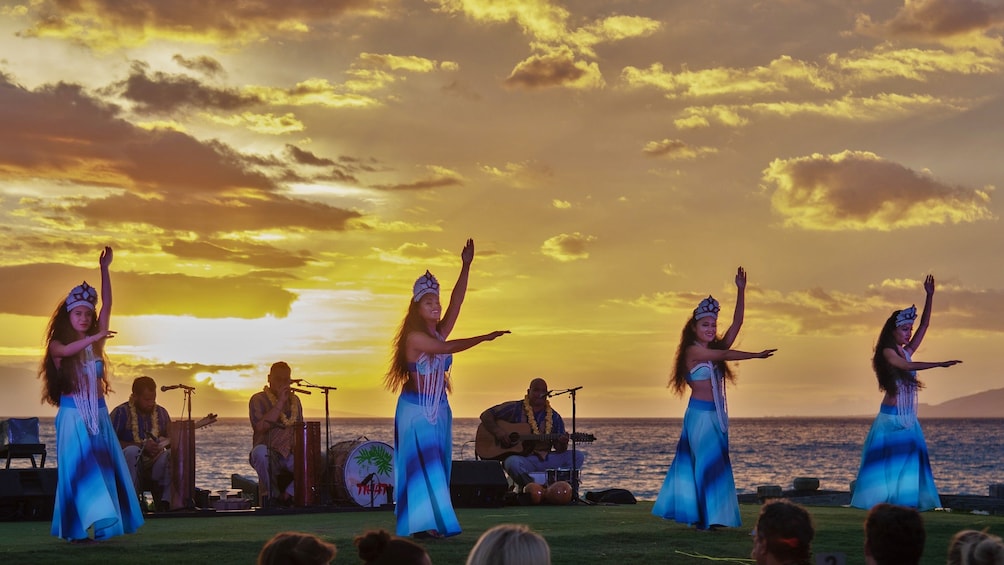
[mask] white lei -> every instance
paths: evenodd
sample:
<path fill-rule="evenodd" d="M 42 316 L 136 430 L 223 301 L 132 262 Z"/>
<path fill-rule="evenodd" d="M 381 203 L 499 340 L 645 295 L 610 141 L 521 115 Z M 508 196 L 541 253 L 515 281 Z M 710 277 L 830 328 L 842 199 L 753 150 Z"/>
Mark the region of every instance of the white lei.
<path fill-rule="evenodd" d="M 438 412 L 440 404 L 445 395 L 446 383 L 450 373 L 446 370 L 446 362 L 449 355 L 432 355 L 421 353 L 415 365 L 418 378 L 417 388 L 419 393 L 419 398 L 425 417 L 430 424 L 436 424 L 438 420 Z"/>
<path fill-rule="evenodd" d="M 896 397 L 897 417 L 902 428 L 908 429 L 912 428 L 916 419 L 918 404 L 918 387 L 916 382 L 901 382 L 897 383 L 897 392 Z M 907 361 L 912 361 L 910 353 L 904 348 L 900 347 L 899 349 Z M 915 372 L 910 373 L 915 376 Z"/>
<path fill-rule="evenodd" d="M 721 374 L 717 367 L 712 364 L 714 368 L 711 380 L 713 394 L 716 411 L 721 431 L 727 433 L 729 424 L 726 391 L 726 385 L 724 375 Z"/>
<path fill-rule="evenodd" d="M 97 435 L 99 431 L 99 423 L 98 372 L 95 365 L 100 361 L 100 357 L 95 357 L 92 346 L 88 345 L 84 350 L 84 359 L 81 363 L 76 357 L 72 360 L 76 366 L 75 389 L 71 396 L 85 424 L 90 435 Z"/>

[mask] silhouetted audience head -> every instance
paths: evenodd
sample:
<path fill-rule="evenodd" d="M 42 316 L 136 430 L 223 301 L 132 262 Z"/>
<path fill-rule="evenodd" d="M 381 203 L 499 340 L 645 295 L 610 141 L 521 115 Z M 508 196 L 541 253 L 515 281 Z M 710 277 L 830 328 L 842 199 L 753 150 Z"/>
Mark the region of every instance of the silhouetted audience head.
<path fill-rule="evenodd" d="M 354 541 L 360 557 L 366 565 L 431 565 L 431 560 L 428 554 L 422 546 L 407 539 L 392 535 L 384 530 L 373 530 L 356 537 Z"/>
<path fill-rule="evenodd" d="M 805 508 L 786 500 L 776 500 L 763 505 L 755 526 L 751 534 L 753 538 L 753 547 L 751 555 L 758 565 L 786 563 L 795 564 L 809 564 L 811 557 L 811 543 L 814 537 L 814 526 L 810 515 Z"/>
<path fill-rule="evenodd" d="M 866 563 L 870 565 L 914 565 L 919 563 L 923 551 L 926 535 L 923 522 L 919 512 L 912 508 L 884 503 L 880 503 L 870 509 L 865 522 L 865 542 L 864 547 Z"/>
<path fill-rule="evenodd" d="M 947 563 L 949 565 L 1004 565 L 1004 543 L 1000 537 L 990 534 L 985 531 L 963 530 L 954 535 L 949 545 Z"/>
<path fill-rule="evenodd" d="M 306 533 L 288 531 L 278 533 L 265 543 L 260 552 L 257 561 L 257 565 L 328 565 L 335 557 L 337 551 L 335 545 L 324 541 L 314 535 Z"/>
<path fill-rule="evenodd" d="M 530 530 L 528 526 L 520 524 L 502 524 L 491 528 L 483 533 L 472 549 L 465 565 L 551 565 L 550 549 L 546 540 L 540 535 Z"/>

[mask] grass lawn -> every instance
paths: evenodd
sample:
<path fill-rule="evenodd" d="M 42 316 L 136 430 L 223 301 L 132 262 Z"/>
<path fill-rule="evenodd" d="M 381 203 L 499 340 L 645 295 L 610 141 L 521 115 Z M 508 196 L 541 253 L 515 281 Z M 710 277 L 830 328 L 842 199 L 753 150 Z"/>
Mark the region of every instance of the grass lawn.
<path fill-rule="evenodd" d="M 73 564 L 91 563 L 114 564 L 253 564 L 264 541 L 281 530 L 308 531 L 336 544 L 340 551 L 334 564 L 360 564 L 352 542 L 353 537 L 371 528 L 394 529 L 394 516 L 389 510 L 335 513 L 150 519 L 137 533 L 90 546 L 74 546 L 50 536 L 48 522 L 0 522 L 0 564 Z M 701 534 L 678 524 L 651 516 L 651 501 L 635 505 L 615 506 L 514 506 L 495 509 L 457 509 L 464 533 L 445 540 L 423 541 L 435 565 L 462 564 L 481 532 L 498 523 L 526 523 L 549 541 L 554 565 L 609 563 L 620 565 L 661 563 L 706 564 L 713 562 L 749 563 L 750 539 L 748 535 L 760 507 L 753 505 L 740 505 L 744 527 Z M 863 564 L 862 547 L 864 510 L 839 507 L 810 507 L 817 529 L 814 552 L 843 552 L 847 564 Z M 944 512 L 923 513 L 928 535 L 923 564 L 944 564 L 948 540 L 957 530 L 989 528 L 992 533 L 1004 534 L 1004 517 Z"/>

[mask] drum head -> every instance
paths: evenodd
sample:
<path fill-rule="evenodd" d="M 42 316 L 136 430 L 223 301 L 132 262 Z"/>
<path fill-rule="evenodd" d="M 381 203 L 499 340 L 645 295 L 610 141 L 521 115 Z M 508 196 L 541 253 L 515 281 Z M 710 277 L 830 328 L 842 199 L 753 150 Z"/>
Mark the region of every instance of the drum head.
<path fill-rule="evenodd" d="M 340 453 L 336 456 L 335 482 L 337 490 L 341 491 L 339 498 L 346 498 L 360 506 L 369 507 L 371 503 L 375 506 L 390 502 L 388 495 L 393 486 L 393 448 L 386 443 L 370 441 L 364 442 L 341 442 L 332 448 Z M 364 484 L 364 481 L 372 474 L 372 478 Z"/>

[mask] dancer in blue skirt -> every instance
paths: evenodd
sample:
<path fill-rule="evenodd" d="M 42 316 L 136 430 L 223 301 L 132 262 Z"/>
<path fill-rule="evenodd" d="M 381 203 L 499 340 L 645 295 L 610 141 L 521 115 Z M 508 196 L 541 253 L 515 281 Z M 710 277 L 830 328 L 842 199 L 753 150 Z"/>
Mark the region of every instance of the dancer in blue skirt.
<path fill-rule="evenodd" d="M 918 391 L 922 386 L 916 375 L 916 371 L 939 367 L 949 367 L 962 362 L 957 360 L 938 362 L 914 362 L 912 357 L 919 347 L 928 329 L 936 283 L 930 274 L 923 283 L 926 294 L 925 305 L 917 331 L 912 332 L 917 310 L 914 306 L 893 312 L 884 325 L 875 348 L 873 366 L 880 388 L 885 394 L 878 414 L 865 441 L 860 465 L 852 496 L 851 506 L 868 510 L 877 503 L 886 503 L 910 507 L 923 511 L 941 506 L 931 470 L 926 442 L 917 419 Z"/>
<path fill-rule="evenodd" d="M 736 306 L 732 324 L 721 338 L 717 334 L 718 302 L 711 296 L 701 301 L 683 330 L 676 357 L 676 365 L 669 386 L 680 396 L 689 385 L 691 394 L 675 456 L 653 508 L 653 515 L 690 525 L 700 530 L 721 526 L 735 527 L 741 524 L 736 490 L 729 456 L 726 381 L 734 382 L 735 378 L 726 362 L 771 357 L 777 349 L 769 349 L 754 353 L 730 349 L 743 324 L 746 272 L 739 266 L 735 279 L 737 290 Z"/>
<path fill-rule="evenodd" d="M 105 247 L 99 258 L 101 273 L 101 311 L 95 318 L 97 291 L 85 282 L 73 289 L 52 315 L 46 334 L 46 352 L 39 372 L 43 382 L 43 400 L 59 408 L 56 419 L 57 484 L 51 534 L 75 543 L 91 543 L 134 531 L 144 522 L 131 476 L 109 416 L 104 396 L 110 389 L 104 373 L 104 347 L 107 339 L 114 337 L 115 332 L 109 329 L 112 296 L 109 269 L 113 256 L 111 247 Z"/>
<path fill-rule="evenodd" d="M 475 337 L 446 341 L 457 320 L 466 292 L 471 264 L 474 257 L 474 242 L 469 238 L 461 254 L 462 266 L 445 315 L 441 315 L 438 280 L 428 271 L 414 283 L 412 300 L 395 342 L 395 354 L 385 381 L 386 388 L 394 392 L 400 389 L 395 418 L 394 461 L 397 531 L 398 536 L 445 537 L 462 533 L 453 507 L 449 487 L 452 457 L 452 413 L 446 394 L 451 390 L 450 375 L 453 354 L 510 332 L 496 331 Z"/>

